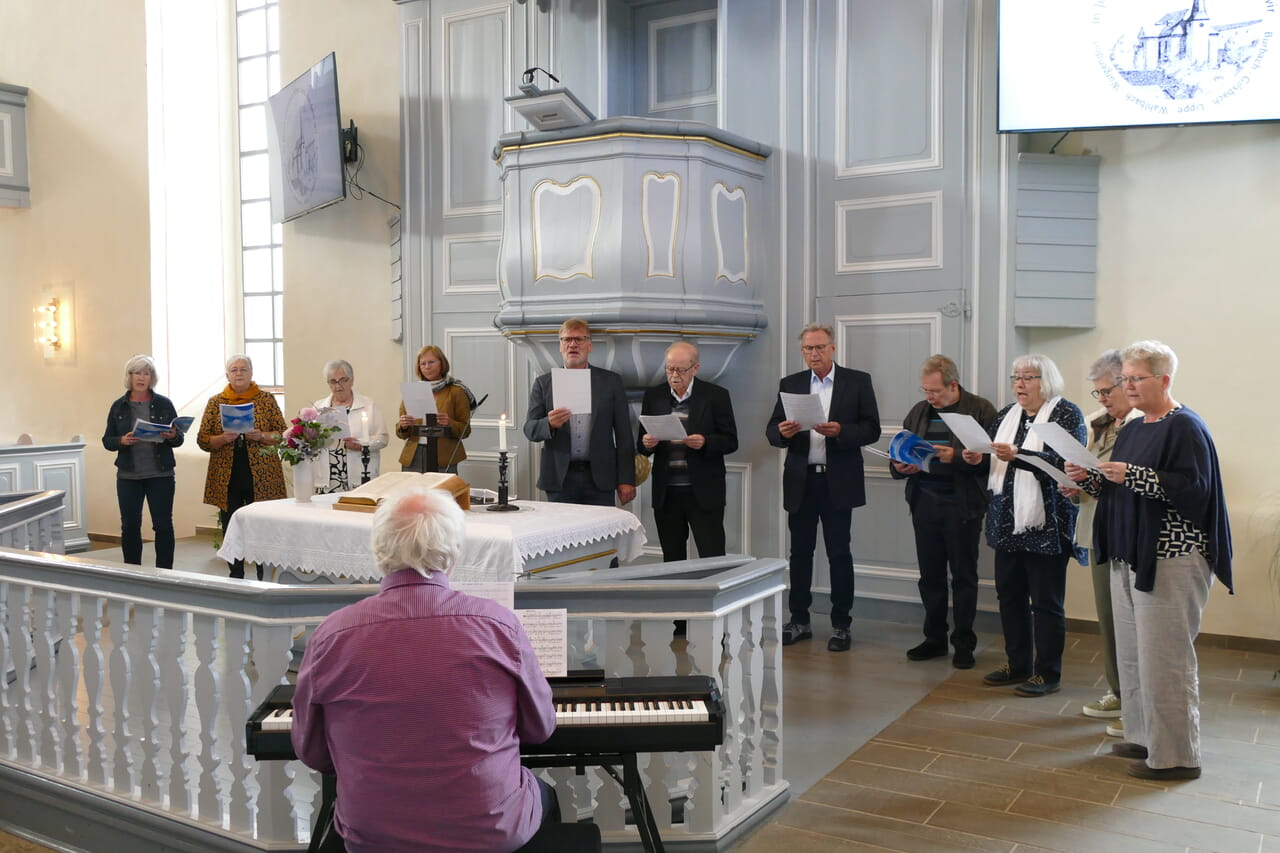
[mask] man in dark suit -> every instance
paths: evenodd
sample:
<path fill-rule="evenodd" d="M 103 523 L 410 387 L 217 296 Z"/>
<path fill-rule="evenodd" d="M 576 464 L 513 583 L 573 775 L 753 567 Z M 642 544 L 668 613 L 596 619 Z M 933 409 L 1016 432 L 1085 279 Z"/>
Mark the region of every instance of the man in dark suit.
<path fill-rule="evenodd" d="M 545 492 L 549 501 L 614 506 L 614 493 L 623 505 L 635 497 L 635 462 L 632 447 L 630 418 L 622 378 L 616 373 L 589 365 L 588 358 L 592 348 L 590 328 L 584 320 L 572 317 L 561 326 L 559 337 L 564 368 L 590 370 L 591 413 L 574 413 L 564 406 L 552 407 L 552 373 L 546 373 L 536 379 L 531 390 L 528 412 L 522 429 L 531 442 L 543 442 L 537 487 Z"/>
<path fill-rule="evenodd" d="M 765 432 L 770 444 L 788 449 L 784 465 L 783 496 L 791 536 L 789 608 L 792 616 L 783 629 L 784 646 L 812 637 L 809 614 L 817 525 L 821 521 L 831 580 L 832 634 L 827 647 L 832 651 L 847 651 L 851 644 L 850 631 L 854 581 L 850 546 L 852 509 L 866 504 L 861 449 L 880 438 L 880 422 L 870 374 L 834 365 L 834 336 L 830 325 L 807 324 L 800 334 L 802 356 L 809 369 L 782 378 L 778 400 Z M 808 429 L 786 417 L 780 393 L 817 395 L 826 419 Z"/>
<path fill-rule="evenodd" d="M 668 347 L 665 356 L 666 383 L 645 391 L 641 415 L 675 415 L 682 419 L 687 437 L 680 441 L 659 441 L 639 425 L 638 452 L 654 457 L 652 469 L 652 504 L 664 561 L 686 560 L 688 535 L 692 531 L 700 558 L 725 555 L 724 515 L 726 495 L 724 456 L 737 450 L 736 424 L 728 391 L 719 385 L 695 379 L 699 367 L 697 346 L 687 342 L 677 342 Z"/>

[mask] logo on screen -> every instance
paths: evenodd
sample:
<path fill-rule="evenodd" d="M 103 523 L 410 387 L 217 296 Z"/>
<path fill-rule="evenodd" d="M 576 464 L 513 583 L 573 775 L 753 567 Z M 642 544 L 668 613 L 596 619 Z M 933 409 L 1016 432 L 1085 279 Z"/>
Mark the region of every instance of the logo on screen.
<path fill-rule="evenodd" d="M 1221 103 L 1246 90 L 1260 67 L 1274 60 L 1270 55 L 1276 0 L 1214 0 L 1211 12 L 1206 0 L 1179 3 L 1168 0 L 1094 0 L 1092 16 L 1095 56 L 1111 87 L 1140 108 L 1177 122 L 1179 114 L 1192 114 Z"/>

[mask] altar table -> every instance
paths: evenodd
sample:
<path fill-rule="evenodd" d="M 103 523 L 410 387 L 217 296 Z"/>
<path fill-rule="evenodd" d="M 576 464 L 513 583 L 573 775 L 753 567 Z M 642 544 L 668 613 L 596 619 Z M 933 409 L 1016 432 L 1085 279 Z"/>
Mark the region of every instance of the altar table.
<path fill-rule="evenodd" d="M 490 512 L 480 505 L 465 513 L 466 539 L 451 578 L 462 581 L 512 581 L 526 573 L 558 570 L 576 571 L 607 566 L 614 557 L 624 563 L 639 555 L 647 538 L 639 519 L 623 509 L 548 502 L 518 501 L 519 512 Z M 350 582 L 377 582 L 380 578 L 369 545 L 373 513 L 334 510 L 335 495 L 318 495 L 310 503 L 287 499 L 249 503 L 231 517 L 218 556 L 228 562 L 237 559 Z"/>

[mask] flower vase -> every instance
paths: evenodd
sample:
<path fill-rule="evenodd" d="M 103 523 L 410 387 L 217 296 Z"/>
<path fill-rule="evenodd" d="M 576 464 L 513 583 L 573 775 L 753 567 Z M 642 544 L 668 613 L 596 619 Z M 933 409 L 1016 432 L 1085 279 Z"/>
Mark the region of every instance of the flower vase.
<path fill-rule="evenodd" d="M 310 502 L 314 492 L 313 459 L 303 459 L 292 466 L 293 483 L 295 500 L 299 502 Z"/>

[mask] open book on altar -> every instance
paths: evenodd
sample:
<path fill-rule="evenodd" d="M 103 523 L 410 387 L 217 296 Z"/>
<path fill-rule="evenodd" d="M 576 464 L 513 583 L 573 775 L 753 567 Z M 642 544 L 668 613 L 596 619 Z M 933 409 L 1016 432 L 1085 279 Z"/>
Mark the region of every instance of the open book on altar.
<path fill-rule="evenodd" d="M 415 486 L 442 489 L 448 492 L 465 512 L 470 509 L 470 486 L 456 474 L 440 473 L 387 472 L 352 490 L 341 494 L 334 505 L 335 509 L 371 512 L 387 497 L 401 490 Z"/>

